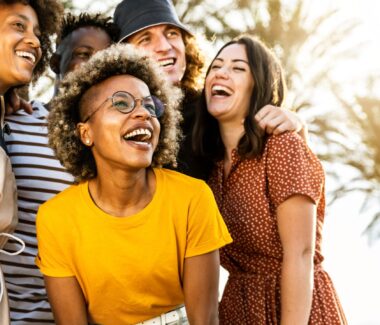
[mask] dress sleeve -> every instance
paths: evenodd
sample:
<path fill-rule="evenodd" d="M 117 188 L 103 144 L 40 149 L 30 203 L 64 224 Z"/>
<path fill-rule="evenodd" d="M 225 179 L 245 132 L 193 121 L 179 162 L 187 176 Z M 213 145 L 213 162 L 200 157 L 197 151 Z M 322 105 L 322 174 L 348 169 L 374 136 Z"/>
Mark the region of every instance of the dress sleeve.
<path fill-rule="evenodd" d="M 185 257 L 190 257 L 205 254 L 224 246 L 232 242 L 232 239 L 229 233 L 222 217 L 219 211 L 213 194 L 210 188 L 203 181 L 197 195 L 192 201 L 189 208 L 187 231 L 187 245 Z"/>
<path fill-rule="evenodd" d="M 43 204 L 39 209 L 37 214 L 36 223 L 38 247 L 38 254 L 35 260 L 36 264 L 44 275 L 54 277 L 65 277 L 74 276 L 74 273 L 70 269 L 65 252 L 71 248 L 67 246 L 71 241 L 69 237 L 65 235 L 67 233 L 59 222 L 59 218 L 57 216 L 57 210 L 46 207 Z"/>
<path fill-rule="evenodd" d="M 267 145 L 267 162 L 266 166 L 267 176 L 268 191 L 270 199 L 276 208 L 282 203 L 293 195 L 304 195 L 310 198 L 316 205 L 323 194 L 324 188 L 324 171 L 317 157 L 311 151 L 303 140 L 296 133 L 285 133 L 285 134 L 269 137 Z"/>

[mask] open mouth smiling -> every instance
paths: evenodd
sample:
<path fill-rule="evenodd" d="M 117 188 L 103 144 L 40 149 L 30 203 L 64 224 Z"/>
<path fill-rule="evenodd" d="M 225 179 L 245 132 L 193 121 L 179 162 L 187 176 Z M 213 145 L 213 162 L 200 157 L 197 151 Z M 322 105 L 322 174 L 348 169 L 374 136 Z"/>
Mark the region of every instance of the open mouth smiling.
<path fill-rule="evenodd" d="M 152 131 L 146 128 L 138 128 L 124 135 L 123 138 L 128 141 L 140 142 L 145 143 L 149 143 L 152 137 Z"/>
<path fill-rule="evenodd" d="M 159 65 L 162 67 L 170 67 L 175 65 L 176 61 L 176 59 L 174 58 L 170 58 L 166 59 L 158 61 Z"/>
<path fill-rule="evenodd" d="M 23 58 L 27 60 L 34 65 L 36 61 L 36 56 L 32 53 L 24 51 L 16 51 L 16 55 L 19 57 Z"/>
<path fill-rule="evenodd" d="M 221 96 L 226 97 L 231 96 L 233 92 L 227 87 L 220 85 L 213 85 L 211 89 L 211 95 L 214 96 Z"/>

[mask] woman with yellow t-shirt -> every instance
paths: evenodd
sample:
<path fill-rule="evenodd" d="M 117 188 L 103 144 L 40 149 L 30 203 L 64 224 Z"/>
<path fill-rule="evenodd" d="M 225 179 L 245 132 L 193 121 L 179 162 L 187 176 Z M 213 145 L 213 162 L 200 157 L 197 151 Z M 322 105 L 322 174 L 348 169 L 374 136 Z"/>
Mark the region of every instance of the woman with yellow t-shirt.
<path fill-rule="evenodd" d="M 176 109 L 180 99 L 180 91 L 169 84 L 156 63 L 128 45 L 117 45 L 99 53 L 63 81 L 59 94 L 52 103 L 49 119 L 49 141 L 63 165 L 75 176 L 78 182 L 40 207 L 37 218 L 38 255 L 35 261 L 44 275 L 49 298 L 57 324 L 137 324 L 217 324 L 219 261 L 218 249 L 232 241 L 218 210 L 211 191 L 204 182 L 161 167 L 170 164 L 174 165 L 178 147 L 180 112 Z"/>

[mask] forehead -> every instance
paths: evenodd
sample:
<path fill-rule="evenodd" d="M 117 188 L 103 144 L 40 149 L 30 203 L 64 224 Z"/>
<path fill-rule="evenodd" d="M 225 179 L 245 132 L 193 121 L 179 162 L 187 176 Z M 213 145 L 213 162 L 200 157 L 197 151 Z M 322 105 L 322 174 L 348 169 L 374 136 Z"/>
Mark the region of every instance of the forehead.
<path fill-rule="evenodd" d="M 151 26 L 143 29 L 137 32 L 130 36 L 130 38 L 133 38 L 138 37 L 144 34 L 150 34 L 154 35 L 161 34 L 165 33 L 167 30 L 172 29 L 173 29 L 181 33 L 181 29 L 173 25 L 169 24 L 158 24 L 160 25 Z"/>
<path fill-rule="evenodd" d="M 145 97 L 150 95 L 150 91 L 148 85 L 143 81 L 131 75 L 120 75 L 116 76 L 113 76 L 90 88 L 91 90 L 96 92 L 101 98 L 112 96 L 115 92 L 120 91 L 126 91 L 137 97 L 141 96 Z"/>
<path fill-rule="evenodd" d="M 85 26 L 87 27 L 82 27 L 75 30 L 70 34 L 70 41 L 68 45 L 72 47 L 84 46 L 93 48 L 98 49 L 103 49 L 109 46 L 111 39 L 109 35 L 102 29 L 97 27 L 91 26 Z"/>
<path fill-rule="evenodd" d="M 226 60 L 239 60 L 248 61 L 248 57 L 246 51 L 245 45 L 241 44 L 235 44 L 237 43 L 226 46 L 220 53 L 219 53 L 215 59 Z"/>
<path fill-rule="evenodd" d="M 25 21 L 30 22 L 35 26 L 39 26 L 37 14 L 34 9 L 29 5 L 25 5 L 21 3 L 8 4 L 0 3 L 0 18 L 1 16 L 0 24 L 6 19 L 10 16 L 16 16 Z"/>

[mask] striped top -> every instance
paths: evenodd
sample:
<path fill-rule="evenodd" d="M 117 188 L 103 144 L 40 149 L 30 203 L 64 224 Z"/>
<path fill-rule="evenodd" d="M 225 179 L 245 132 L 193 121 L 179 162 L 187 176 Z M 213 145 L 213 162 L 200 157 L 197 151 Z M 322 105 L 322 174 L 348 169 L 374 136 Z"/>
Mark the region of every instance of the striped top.
<path fill-rule="evenodd" d="M 26 242 L 26 248 L 23 253 L 17 256 L 9 256 L 1 255 L 0 260 L 4 272 L 10 303 L 12 325 L 31 324 L 54 324 L 53 319 L 44 286 L 42 274 L 35 265 L 34 260 L 37 253 L 37 245 L 35 223 L 35 218 L 39 205 L 69 186 L 73 181 L 73 177 L 69 175 L 55 157 L 52 150 L 48 147 L 47 126 L 47 118 L 48 112 L 41 102 L 34 102 L 32 116 L 22 111 L 7 117 L 6 121 L 10 127 L 11 131 L 10 135 L 5 134 L 5 140 L 16 178 L 18 194 L 19 223 L 14 234 Z M 17 244 L 10 240 L 5 247 L 9 250 L 17 250 Z"/>

